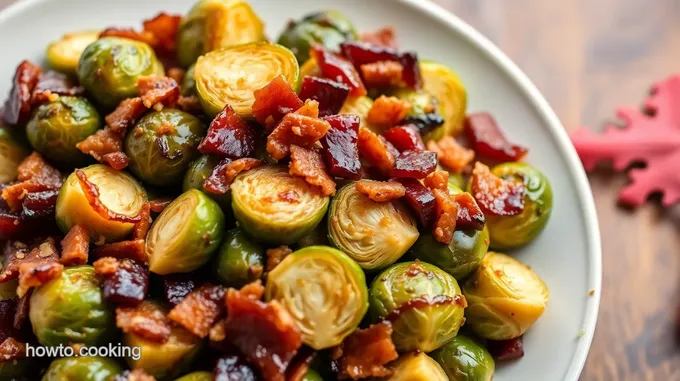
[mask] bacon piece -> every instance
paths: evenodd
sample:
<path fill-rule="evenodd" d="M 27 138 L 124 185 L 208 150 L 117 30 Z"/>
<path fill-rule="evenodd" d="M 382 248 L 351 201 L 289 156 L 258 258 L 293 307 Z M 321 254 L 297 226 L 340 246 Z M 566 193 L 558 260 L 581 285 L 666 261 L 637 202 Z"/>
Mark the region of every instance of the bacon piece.
<path fill-rule="evenodd" d="M 411 102 L 391 96 L 382 95 L 376 99 L 366 115 L 367 122 L 373 125 L 384 128 L 388 128 L 396 125 L 405 118 L 411 107 Z"/>
<path fill-rule="evenodd" d="M 133 239 L 135 240 L 124 241 L 101 245 L 94 248 L 93 252 L 93 256 L 97 258 L 111 257 L 119 259 L 129 258 L 143 263 L 147 263 L 147 257 L 145 251 L 145 241 L 142 239 Z"/>
<path fill-rule="evenodd" d="M 524 356 L 523 341 L 523 336 L 508 340 L 499 341 L 489 340 L 487 343 L 488 349 L 493 358 L 499 361 L 507 361 L 519 359 Z"/>
<path fill-rule="evenodd" d="M 349 95 L 355 97 L 367 95 L 366 89 L 355 66 L 349 61 L 341 56 L 326 50 L 319 46 L 315 46 L 311 49 L 310 54 L 316 62 L 321 72 L 324 77 L 333 79 L 344 84 L 350 88 Z"/>
<path fill-rule="evenodd" d="M 397 61 L 404 67 L 402 80 L 409 87 L 413 89 L 418 89 L 422 87 L 422 79 L 419 62 L 416 53 L 407 51 L 400 52 L 392 48 L 364 42 L 354 41 L 346 41 L 341 44 L 341 53 L 358 69 L 363 65 L 380 61 Z"/>
<path fill-rule="evenodd" d="M 43 264 L 54 262 L 58 262 L 59 258 L 58 252 L 55 246 L 55 240 L 51 237 L 46 238 L 37 238 L 28 243 L 24 243 L 19 241 L 10 241 L 6 242 L 3 250 L 4 266 L 0 275 L 0 283 L 19 278 L 21 265 L 26 263 Z"/>
<path fill-rule="evenodd" d="M 254 91 L 254 102 L 252 108 L 252 113 L 255 119 L 270 132 L 274 129 L 276 125 L 285 115 L 294 111 L 302 107 L 303 103 L 287 81 L 283 75 L 278 75 L 269 83 L 260 89 Z"/>
<path fill-rule="evenodd" d="M 99 130 L 94 134 L 89 136 L 84 140 L 76 144 L 76 146 L 80 151 L 93 157 L 99 162 L 103 162 L 103 157 L 107 154 L 119 152 L 122 152 L 123 144 L 121 135 L 116 133 L 109 127 Z"/>
<path fill-rule="evenodd" d="M 46 263 L 32 262 L 22 263 L 19 268 L 19 280 L 17 290 L 17 296 L 21 298 L 26 295 L 30 288 L 37 287 L 61 276 L 62 272 L 64 266 L 60 263 L 55 261 Z"/>
<path fill-rule="evenodd" d="M 361 65 L 360 69 L 365 85 L 370 88 L 391 88 L 402 87 L 404 84 L 402 78 L 404 69 L 400 62 L 394 61 L 376 61 L 378 62 L 369 63 Z"/>
<path fill-rule="evenodd" d="M 110 127 L 111 131 L 121 136 L 125 134 L 126 130 L 130 127 L 134 125 L 135 121 L 146 111 L 143 101 L 141 97 L 133 97 L 121 101 L 113 112 L 109 114 L 105 117 L 106 124 Z"/>
<path fill-rule="evenodd" d="M 30 298 L 33 292 L 32 288 L 22 297 L 19 300 L 16 307 L 16 311 L 14 315 L 13 323 L 13 327 L 16 331 L 21 332 L 28 317 L 30 305 Z"/>
<path fill-rule="evenodd" d="M 180 89 L 178 84 L 173 78 L 162 76 L 155 76 L 145 76 L 137 79 L 137 85 L 139 94 L 145 107 L 150 108 L 159 103 L 170 108 L 175 105 L 180 95 Z"/>
<path fill-rule="evenodd" d="M 160 213 L 174 200 L 168 197 L 162 197 L 154 200 L 149 201 L 151 211 L 155 213 Z"/>
<path fill-rule="evenodd" d="M 140 215 L 140 221 L 135 224 L 133 231 L 132 240 L 145 240 L 151 223 L 150 210 L 150 203 L 146 202 L 143 206 Z"/>
<path fill-rule="evenodd" d="M 177 36 L 182 17 L 179 15 L 172 15 L 162 12 L 151 19 L 143 20 L 143 29 L 145 33 L 148 33 L 154 36 L 155 44 L 152 46 L 157 53 L 164 55 L 174 54 L 176 52 Z"/>
<path fill-rule="evenodd" d="M 504 216 L 511 216 L 521 214 L 524 209 L 524 200 L 526 192 L 526 188 L 523 183 L 502 179 L 492 174 L 489 167 L 477 161 L 473 170 L 471 180 L 471 193 L 479 206 L 485 215 Z"/>
<path fill-rule="evenodd" d="M 365 42 L 370 44 L 382 46 L 395 49 L 399 47 L 396 40 L 396 35 L 394 27 L 390 26 L 386 26 L 388 27 L 383 27 L 372 32 L 365 32 L 360 34 L 359 39 L 361 42 Z"/>
<path fill-rule="evenodd" d="M 110 381 L 157 381 L 155 377 L 152 376 L 147 373 L 141 368 L 139 368 L 132 370 L 126 370 L 122 373 L 113 377 Z"/>
<path fill-rule="evenodd" d="M 243 293 L 233 289 L 229 289 L 226 297 L 227 313 L 226 330 L 229 340 L 245 355 L 249 362 L 257 367 L 265 380 L 274 381 L 285 381 L 285 372 L 298 350 L 302 344 L 300 333 L 292 317 L 280 303 L 275 300 L 267 303 L 252 299 Z"/>
<path fill-rule="evenodd" d="M 189 294 L 170 311 L 168 317 L 188 330 L 198 337 L 204 338 L 208 336 L 211 327 L 224 315 L 225 311 L 224 297 L 225 293 L 224 287 L 207 284 L 200 287 Z"/>
<path fill-rule="evenodd" d="M 185 70 L 179 67 L 172 67 L 167 70 L 167 76 L 173 79 L 177 83 L 182 85 L 186 72 Z"/>
<path fill-rule="evenodd" d="M 436 240 L 447 245 L 451 243 L 456 225 L 456 220 L 458 213 L 458 206 L 452 199 L 447 190 L 433 189 L 432 191 L 436 201 L 436 218 L 433 233 Z"/>
<path fill-rule="evenodd" d="M 116 326 L 126 333 L 131 333 L 142 337 L 148 340 L 161 343 L 166 342 L 171 335 L 172 323 L 168 318 L 162 308 L 150 302 L 146 301 L 134 307 L 120 307 L 116 308 Z"/>
<path fill-rule="evenodd" d="M 106 164 L 115 169 L 121 171 L 129 165 L 129 159 L 127 155 L 123 152 L 114 152 L 106 154 L 102 157 L 102 163 Z"/>
<path fill-rule="evenodd" d="M 268 249 L 266 252 L 267 258 L 267 262 L 266 264 L 268 272 L 271 271 L 279 264 L 290 254 L 293 252 L 288 246 L 283 245 L 276 248 Z"/>
<path fill-rule="evenodd" d="M 239 291 L 241 295 L 248 298 L 252 300 L 261 300 L 264 294 L 265 289 L 260 280 L 258 280 L 245 285 Z"/>
<path fill-rule="evenodd" d="M 190 96 L 182 96 L 181 94 L 177 101 L 177 107 L 181 110 L 194 115 L 200 114 L 204 113 L 202 107 L 197 97 L 192 95 Z"/>
<path fill-rule="evenodd" d="M 28 61 L 24 60 L 16 68 L 12 83 L 12 87 L 6 100 L 4 106 L 4 110 L 2 114 L 4 122 L 11 125 L 22 124 L 26 122 L 30 115 L 32 94 L 39 80 L 41 68 Z"/>
<path fill-rule="evenodd" d="M 104 278 L 114 275 L 117 270 L 120 263 L 118 259 L 111 257 L 103 257 L 93 262 L 93 267 L 96 274 Z"/>
<path fill-rule="evenodd" d="M 38 194 L 28 197 L 31 193 L 35 193 L 56 190 L 61 187 L 63 180 L 61 173 L 57 170 L 49 165 L 38 152 L 34 152 L 21 162 L 17 168 L 17 176 L 18 182 L 2 187 L 2 198 L 12 212 L 16 214 L 21 211 L 23 218 L 35 218 L 53 214 L 53 210 L 56 199 L 53 192 Z M 21 210 L 25 208 L 25 212 Z"/>
<path fill-rule="evenodd" d="M 458 211 L 456 219 L 456 228 L 463 230 L 467 229 L 482 230 L 485 224 L 485 217 L 482 211 L 470 193 L 464 192 L 452 196 L 458 207 Z"/>
<path fill-rule="evenodd" d="M 53 71 L 48 71 L 40 74 L 39 79 L 32 93 L 32 98 L 31 102 L 34 104 L 52 101 L 59 95 L 77 96 L 85 94 L 85 89 L 77 84 L 78 83 L 65 74 Z"/>
<path fill-rule="evenodd" d="M 435 170 L 437 165 L 437 155 L 435 152 L 414 150 L 415 151 L 404 151 L 396 158 L 394 167 L 390 175 L 394 177 L 419 178 L 417 179 L 424 178 Z"/>
<path fill-rule="evenodd" d="M 259 378 L 255 370 L 243 359 L 238 355 L 233 354 L 220 357 L 217 362 L 213 372 L 215 376 L 215 381 L 257 381 Z"/>
<path fill-rule="evenodd" d="M 302 101 L 313 100 L 319 102 L 319 116 L 324 117 L 336 114 L 340 111 L 349 94 L 349 87 L 343 84 L 327 79 L 309 76 L 305 76 L 300 91 L 299 96 Z"/>
<path fill-rule="evenodd" d="M 28 193 L 25 196 L 22 201 L 22 205 L 21 218 L 25 220 L 34 220 L 42 218 L 42 219 L 54 217 L 56 202 L 59 193 L 59 189 L 53 189 L 51 190 Z"/>
<path fill-rule="evenodd" d="M 358 147 L 360 155 L 364 158 L 374 167 L 385 176 L 389 176 L 393 170 L 398 152 L 393 146 L 382 137 L 365 128 L 359 128 Z"/>
<path fill-rule="evenodd" d="M 321 140 L 326 166 L 330 175 L 338 177 L 342 177 L 355 180 L 361 178 L 361 163 L 359 158 L 358 143 L 358 133 L 360 122 L 360 118 L 356 115 L 345 114 L 341 115 L 334 115 L 323 118 L 329 123 L 330 127 L 326 134 Z"/>
<path fill-rule="evenodd" d="M 63 180 L 61 173 L 59 171 L 48 164 L 39 153 L 34 152 L 21 162 L 17 168 L 17 177 L 18 181 L 36 180 L 40 183 L 52 188 L 57 188 L 61 187 Z"/>
<path fill-rule="evenodd" d="M 317 150 L 300 147 L 296 145 L 290 145 L 290 159 L 289 170 L 290 174 L 296 176 L 304 178 L 307 183 L 314 185 L 320 188 L 321 192 L 324 196 L 330 196 L 335 194 L 336 190 L 336 185 L 332 178 L 327 174 L 325 168 L 321 154 Z"/>
<path fill-rule="evenodd" d="M 126 258 L 117 261 L 119 262 L 115 267 L 115 271 L 111 274 L 104 276 L 103 287 L 103 291 L 104 299 L 108 302 L 116 304 L 137 305 L 143 302 L 147 293 L 149 285 L 150 277 L 148 269 L 136 261 Z"/>
<path fill-rule="evenodd" d="M 26 346 L 25 344 L 14 339 L 14 338 L 9 337 L 4 339 L 0 345 L 0 363 L 5 362 L 9 362 L 26 357 Z M 13 379 L 11 375 L 9 379 Z"/>
<path fill-rule="evenodd" d="M 428 188 L 432 190 L 435 189 L 439 189 L 443 191 L 448 191 L 449 172 L 441 170 L 438 170 L 431 173 L 423 180 L 423 184 Z"/>
<path fill-rule="evenodd" d="M 217 194 L 226 194 L 226 193 L 236 177 L 242 172 L 258 167 L 264 164 L 262 161 L 252 158 L 243 158 L 232 161 L 231 159 L 225 158 L 214 168 L 210 176 L 205 181 L 203 186 L 206 191 Z"/>
<path fill-rule="evenodd" d="M 517 161 L 524 157 L 528 151 L 526 148 L 510 143 L 499 128 L 494 118 L 488 113 L 475 113 L 467 116 L 465 123 L 465 129 L 466 135 L 476 153 L 481 156 L 500 162 Z"/>
<path fill-rule="evenodd" d="M 401 152 L 405 151 L 420 150 L 425 150 L 425 145 L 419 132 L 417 127 L 413 125 L 404 125 L 402 126 L 393 127 L 383 133 L 386 140 L 393 144 L 395 148 Z"/>
<path fill-rule="evenodd" d="M 208 130 L 207 135 L 197 148 L 202 154 L 213 154 L 234 159 L 250 156 L 255 152 L 256 134 L 255 129 L 236 113 L 231 106 L 227 105 L 215 118 L 211 123 Z"/>
<path fill-rule="evenodd" d="M 459 144 L 456 139 L 451 136 L 445 136 L 437 142 L 433 141 L 429 141 L 427 145 L 428 150 L 437 153 L 439 162 L 449 169 L 456 173 L 462 173 L 474 159 L 475 151 L 466 148 Z"/>
<path fill-rule="evenodd" d="M 85 226 L 79 224 L 72 227 L 69 232 L 61 242 L 62 252 L 60 262 L 63 264 L 68 266 L 73 265 L 82 265 L 86 264 L 88 260 L 90 235 L 89 232 Z"/>
<path fill-rule="evenodd" d="M 293 360 L 287 371 L 287 376 L 286 381 L 304 381 L 313 361 L 316 358 L 317 352 L 308 347 L 302 347 L 297 354 Z"/>
<path fill-rule="evenodd" d="M 152 47 L 156 45 L 156 40 L 154 35 L 149 32 L 144 31 L 140 32 L 136 31 L 131 28 L 122 28 L 110 27 L 105 29 L 99 34 L 99 38 L 110 37 L 118 37 L 130 39 L 146 43 Z"/>
<path fill-rule="evenodd" d="M 29 231 L 30 224 L 17 213 L 11 211 L 8 205 L 3 198 L 0 198 L 0 241 L 15 239 L 23 235 Z M 4 185 L 0 185 L 0 189 L 4 189 Z"/>
<path fill-rule="evenodd" d="M 346 338 L 339 347 L 336 347 L 332 352 L 332 357 L 337 363 L 340 371 L 339 378 L 344 379 L 350 378 L 354 380 L 370 377 L 385 377 L 392 374 L 391 370 L 387 369 L 385 365 L 398 358 L 398 354 L 392 341 L 391 336 L 393 331 L 391 323 L 386 321 L 371 325 L 369 328 L 358 330 Z"/>
<path fill-rule="evenodd" d="M 302 112 L 309 112 L 310 109 L 315 109 L 318 116 L 318 102 L 314 101 L 307 101 L 299 110 L 293 113 L 286 114 L 277 126 L 267 138 L 267 151 L 274 160 L 280 160 L 287 156 L 290 152 L 290 146 L 295 145 L 306 148 L 312 147 L 326 134 L 330 127 L 330 125 L 327 121 L 310 116 L 302 115 Z"/>
<path fill-rule="evenodd" d="M 89 181 L 85 173 L 80 169 L 76 169 L 75 172 L 82 190 L 89 204 L 95 212 L 97 212 L 103 219 L 122 222 L 135 223 L 141 221 L 141 216 L 139 215 L 132 217 L 117 213 L 111 210 L 105 205 L 101 201 L 99 197 L 99 189 L 97 185 Z"/>
<path fill-rule="evenodd" d="M 170 276 L 166 276 L 163 278 L 164 298 L 165 301 L 173 306 L 178 304 L 195 289 L 196 285 L 193 279 L 187 274 L 175 274 Z"/>
<path fill-rule="evenodd" d="M 418 219 L 419 223 L 424 228 L 430 228 L 434 222 L 436 215 L 435 198 L 432 192 L 415 179 L 402 178 L 397 180 L 405 187 L 405 200 Z"/>
<path fill-rule="evenodd" d="M 383 181 L 361 180 L 356 183 L 356 190 L 360 193 L 364 194 L 372 200 L 378 202 L 387 202 L 404 197 L 406 189 L 401 183 L 394 181 Z"/>

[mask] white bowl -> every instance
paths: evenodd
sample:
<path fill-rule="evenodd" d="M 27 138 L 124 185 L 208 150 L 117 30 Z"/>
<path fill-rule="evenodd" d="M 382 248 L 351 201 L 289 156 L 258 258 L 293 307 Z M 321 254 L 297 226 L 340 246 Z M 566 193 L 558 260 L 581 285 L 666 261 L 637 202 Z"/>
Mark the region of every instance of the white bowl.
<path fill-rule="evenodd" d="M 418 51 L 420 57 L 435 60 L 449 65 L 459 73 L 469 92 L 469 111 L 485 110 L 491 112 L 512 141 L 528 146 L 530 150 L 527 161 L 537 167 L 549 177 L 554 191 L 554 206 L 552 218 L 544 232 L 528 246 L 512 254 L 531 266 L 548 284 L 551 294 L 551 301 L 545 314 L 525 336 L 525 357 L 518 361 L 499 366 L 496 381 L 526 381 L 577 380 L 584 364 L 595 328 L 601 289 L 601 251 L 595 208 L 585 173 L 562 125 L 544 98 L 526 76 L 492 43 L 458 18 L 432 3 L 414 0 L 252 0 L 253 6 L 266 23 L 268 36 L 277 36 L 288 20 L 318 10 L 332 8 L 344 12 L 363 30 L 370 30 L 383 25 L 395 25 L 402 47 Z M 12 5 L 0 14 L 0 52 L 0 95 L 8 92 L 15 67 L 23 58 L 41 62 L 47 43 L 67 32 L 116 25 L 138 27 L 143 19 L 153 16 L 161 10 L 184 13 L 191 7 L 193 0 L 144 1 L 140 0 L 25 0 Z M 588 296 L 591 289 L 595 290 L 595 296 Z"/>

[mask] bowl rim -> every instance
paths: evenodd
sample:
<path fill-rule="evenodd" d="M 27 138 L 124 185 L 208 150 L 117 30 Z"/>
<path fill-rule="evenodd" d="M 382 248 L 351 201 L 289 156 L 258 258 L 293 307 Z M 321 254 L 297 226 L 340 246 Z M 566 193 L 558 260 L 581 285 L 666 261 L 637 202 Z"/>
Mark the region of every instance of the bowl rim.
<path fill-rule="evenodd" d="M 547 101 L 529 77 L 499 48 L 480 32 L 451 12 L 429 0 L 395 0 L 434 19 L 439 21 L 453 31 L 459 34 L 491 60 L 513 80 L 536 110 L 551 134 L 555 137 L 559 152 L 564 158 L 568 167 L 569 175 L 574 179 L 581 210 L 585 218 L 585 226 L 588 242 L 588 261 L 589 271 L 588 278 L 590 287 L 596 291 L 586 304 L 585 316 L 582 324 L 583 332 L 565 377 L 564 381 L 577 381 L 585 364 L 596 328 L 602 290 L 602 256 L 600 232 L 596 212 L 595 204 L 586 173 L 563 125 Z M 18 0 L 0 11 L 0 24 L 21 13 L 51 0 Z"/>

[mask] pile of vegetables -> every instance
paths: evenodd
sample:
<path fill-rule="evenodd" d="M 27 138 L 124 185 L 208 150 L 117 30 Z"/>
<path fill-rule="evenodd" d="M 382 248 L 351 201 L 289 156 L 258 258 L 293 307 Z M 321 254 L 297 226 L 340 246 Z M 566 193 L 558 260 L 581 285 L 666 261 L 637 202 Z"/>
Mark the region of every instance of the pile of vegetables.
<path fill-rule="evenodd" d="M 19 64 L 2 115 L 0 130 L 0 239 L 3 249 L 0 265 L 0 380 L 214 380 L 312 381 L 341 379 L 400 380 L 492 380 L 496 361 L 522 357 L 522 336 L 542 315 L 550 298 L 545 283 L 527 266 L 502 252 L 530 244 L 547 225 L 553 203 L 549 180 L 537 169 L 521 161 L 528 150 L 508 141 L 489 113 L 466 114 L 466 88 L 451 68 L 399 49 L 391 27 L 359 35 L 351 21 L 336 11 L 319 12 L 289 23 L 276 42 L 266 40 L 263 24 L 248 3 L 240 0 L 200 0 L 184 17 L 162 13 L 144 22 L 142 30 L 114 28 L 66 34 L 46 48 L 47 69 L 26 61 Z M 26 359 L 25 345 L 103 346 L 110 342 L 141 348 L 140 358 L 79 357 L 47 359 Z"/>

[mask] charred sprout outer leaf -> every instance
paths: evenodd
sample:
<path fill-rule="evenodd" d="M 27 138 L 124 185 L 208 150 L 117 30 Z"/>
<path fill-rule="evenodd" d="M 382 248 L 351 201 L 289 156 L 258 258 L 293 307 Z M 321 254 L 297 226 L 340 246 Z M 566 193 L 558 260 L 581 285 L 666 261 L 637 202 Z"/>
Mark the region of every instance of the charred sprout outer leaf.
<path fill-rule="evenodd" d="M 420 67 L 424 85 L 423 87 L 424 91 L 432 95 L 438 102 L 438 112 L 444 119 L 445 123 L 426 137 L 438 141 L 441 137 L 450 135 L 457 136 L 463 131 L 463 122 L 465 118 L 467 103 L 467 93 L 465 87 L 456 73 L 446 66 L 432 61 L 420 61 Z"/>
<path fill-rule="evenodd" d="M 46 58 L 47 64 L 51 69 L 68 74 L 75 74 L 77 65 L 80 57 L 85 49 L 99 38 L 99 31 L 81 31 L 63 35 L 60 39 L 54 41 L 49 44 L 46 50 Z"/>
<path fill-rule="evenodd" d="M 451 381 L 492 381 L 495 371 L 495 363 L 490 353 L 482 346 L 473 340 L 464 336 L 458 335 L 450 342 L 430 355 L 443 369 Z"/>
<path fill-rule="evenodd" d="M 65 380 L 74 381 L 99 381 L 110 380 L 115 376 L 120 374 L 124 371 L 119 364 L 114 360 L 110 358 L 100 357 L 99 356 L 93 357 L 67 357 L 58 359 L 53 361 L 43 376 L 41 381 L 61 381 Z"/>
<path fill-rule="evenodd" d="M 264 269 L 265 259 L 265 250 L 239 229 L 232 229 L 225 234 L 225 238 L 216 255 L 216 267 L 217 275 L 221 283 L 229 287 L 240 288 L 247 284 L 260 278 Z"/>

